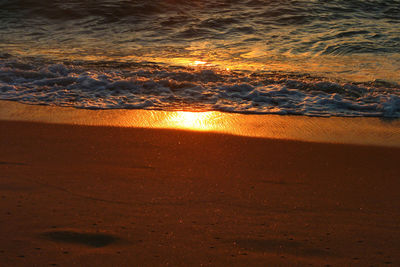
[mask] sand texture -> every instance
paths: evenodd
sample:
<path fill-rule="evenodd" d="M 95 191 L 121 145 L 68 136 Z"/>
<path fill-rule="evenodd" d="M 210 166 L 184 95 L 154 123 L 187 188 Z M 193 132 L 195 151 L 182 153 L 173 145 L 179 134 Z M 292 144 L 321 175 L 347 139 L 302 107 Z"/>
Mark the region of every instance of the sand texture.
<path fill-rule="evenodd" d="M 202 133 L 188 131 L 63 125 L 23 122 L 1 121 L 0 126 L 0 266 L 290 266 L 369 266 L 400 265 L 400 181 L 399 148 L 314 143 L 234 136 L 224 134 Z"/>

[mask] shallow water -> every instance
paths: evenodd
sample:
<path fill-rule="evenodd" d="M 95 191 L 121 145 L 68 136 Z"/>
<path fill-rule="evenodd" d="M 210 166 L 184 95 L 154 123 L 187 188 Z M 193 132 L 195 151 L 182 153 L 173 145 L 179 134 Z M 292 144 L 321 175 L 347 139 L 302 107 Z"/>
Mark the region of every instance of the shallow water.
<path fill-rule="evenodd" d="M 34 104 L 48 104 L 86 108 L 123 108 L 197 110 L 216 110 L 245 113 L 301 114 L 315 116 L 369 116 L 400 117 L 400 0 L 383 1 L 379 0 L 323 1 L 312 0 L 292 1 L 255 1 L 168 0 L 138 1 L 134 0 L 106 1 L 55 1 L 1 0 L 0 5 L 0 98 Z"/>

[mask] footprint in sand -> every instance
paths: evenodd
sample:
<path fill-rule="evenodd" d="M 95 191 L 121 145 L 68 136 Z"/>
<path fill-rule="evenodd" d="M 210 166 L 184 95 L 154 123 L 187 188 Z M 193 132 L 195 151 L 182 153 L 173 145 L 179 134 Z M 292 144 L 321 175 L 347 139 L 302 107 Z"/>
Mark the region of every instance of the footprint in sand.
<path fill-rule="evenodd" d="M 234 241 L 240 247 L 247 250 L 257 252 L 280 252 L 290 254 L 309 256 L 324 257 L 330 255 L 330 252 L 326 250 L 310 247 L 307 244 L 295 241 L 292 237 L 287 240 L 283 239 L 239 239 Z"/>
<path fill-rule="evenodd" d="M 64 230 L 58 231 L 52 231 L 43 233 L 42 236 L 47 239 L 57 242 L 61 242 L 79 244 L 86 245 L 92 247 L 103 247 L 115 242 L 119 239 L 113 235 L 98 233 L 87 233 L 72 231 Z"/>

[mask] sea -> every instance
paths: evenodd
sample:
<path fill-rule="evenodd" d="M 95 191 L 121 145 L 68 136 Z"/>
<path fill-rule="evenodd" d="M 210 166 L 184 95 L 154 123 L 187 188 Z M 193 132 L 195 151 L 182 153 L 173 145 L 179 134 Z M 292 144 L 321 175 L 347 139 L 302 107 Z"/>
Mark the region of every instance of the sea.
<path fill-rule="evenodd" d="M 131 0 L 0 0 L 0 99 L 36 105 L 48 105 L 89 109 L 139 109 L 185 111 L 216 111 L 240 113 L 320 116 L 400 118 L 400 0 Z"/>

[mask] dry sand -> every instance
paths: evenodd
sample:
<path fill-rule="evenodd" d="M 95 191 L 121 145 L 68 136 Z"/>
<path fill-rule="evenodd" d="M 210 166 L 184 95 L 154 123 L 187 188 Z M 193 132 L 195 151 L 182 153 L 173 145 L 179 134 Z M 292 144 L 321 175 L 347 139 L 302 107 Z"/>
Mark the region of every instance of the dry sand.
<path fill-rule="evenodd" d="M 156 266 L 160 265 L 181 266 L 329 266 L 365 266 L 400 265 L 400 167 L 399 162 L 400 148 L 314 143 L 174 130 L 65 125 L 24 122 L 0 121 L 0 266 Z"/>

